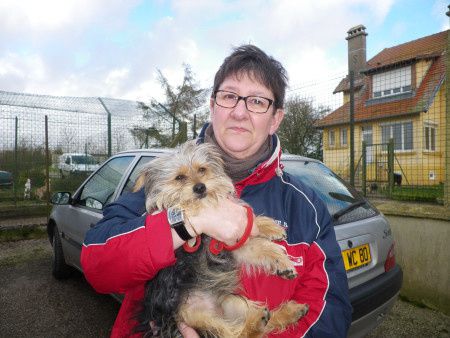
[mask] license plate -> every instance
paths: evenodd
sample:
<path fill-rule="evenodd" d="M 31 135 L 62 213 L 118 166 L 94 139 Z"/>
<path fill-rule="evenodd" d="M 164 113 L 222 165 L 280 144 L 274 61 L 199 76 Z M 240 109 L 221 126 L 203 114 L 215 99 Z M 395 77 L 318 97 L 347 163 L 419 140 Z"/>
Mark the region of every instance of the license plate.
<path fill-rule="evenodd" d="M 346 271 L 352 270 L 359 267 L 369 264 L 371 262 L 371 258 L 370 249 L 368 243 L 360 246 L 342 251 L 342 255 Z"/>

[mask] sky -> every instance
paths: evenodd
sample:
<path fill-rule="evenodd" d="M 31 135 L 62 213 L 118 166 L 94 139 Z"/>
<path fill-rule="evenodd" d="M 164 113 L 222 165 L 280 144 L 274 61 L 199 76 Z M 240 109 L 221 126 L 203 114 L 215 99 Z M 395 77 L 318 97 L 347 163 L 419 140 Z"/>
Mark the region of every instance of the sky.
<path fill-rule="evenodd" d="M 190 65 L 201 87 L 207 88 L 211 86 L 216 71 L 225 57 L 231 53 L 233 47 L 246 43 L 255 44 L 281 62 L 287 70 L 290 84 L 288 95 L 301 92 L 304 84 L 329 80 L 336 85 L 347 71 L 347 30 L 362 23 L 367 31 L 367 60 L 383 49 L 448 29 L 450 20 L 446 15 L 448 0 L 240 0 L 63 0 L 1 0 L 0 5 L 0 90 L 25 93 L 64 96 L 108 97 L 149 102 L 151 98 L 164 99 L 156 70 L 160 70 L 174 87 L 182 82 L 184 62 Z"/>

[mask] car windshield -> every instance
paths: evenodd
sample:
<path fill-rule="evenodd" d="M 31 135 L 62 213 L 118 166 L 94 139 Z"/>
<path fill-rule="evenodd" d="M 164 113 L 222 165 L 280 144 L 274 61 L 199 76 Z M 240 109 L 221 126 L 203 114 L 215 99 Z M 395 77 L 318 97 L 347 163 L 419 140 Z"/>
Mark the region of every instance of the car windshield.
<path fill-rule="evenodd" d="M 77 156 L 72 156 L 72 160 L 74 164 L 86 164 L 88 165 L 93 164 L 97 164 L 97 163 L 94 157 L 90 155 L 75 155 Z"/>
<path fill-rule="evenodd" d="M 357 220 L 373 216 L 377 213 L 356 190 L 352 188 L 344 181 L 326 166 L 319 162 L 297 159 L 282 159 L 284 170 L 294 176 L 302 182 L 312 188 L 326 204 L 329 212 L 335 220 L 335 224 L 339 224 Z"/>

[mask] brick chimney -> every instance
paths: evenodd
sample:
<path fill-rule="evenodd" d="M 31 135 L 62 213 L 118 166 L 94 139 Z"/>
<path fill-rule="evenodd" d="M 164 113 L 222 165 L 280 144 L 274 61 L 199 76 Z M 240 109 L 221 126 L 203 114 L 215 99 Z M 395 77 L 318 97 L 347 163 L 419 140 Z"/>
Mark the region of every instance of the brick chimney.
<path fill-rule="evenodd" d="M 368 35 L 365 31 L 366 27 L 362 25 L 358 25 L 348 30 L 348 35 L 346 39 L 348 42 L 348 68 L 349 72 L 353 70 L 355 78 L 357 78 L 361 76 L 360 72 L 366 68 L 366 36 Z"/>

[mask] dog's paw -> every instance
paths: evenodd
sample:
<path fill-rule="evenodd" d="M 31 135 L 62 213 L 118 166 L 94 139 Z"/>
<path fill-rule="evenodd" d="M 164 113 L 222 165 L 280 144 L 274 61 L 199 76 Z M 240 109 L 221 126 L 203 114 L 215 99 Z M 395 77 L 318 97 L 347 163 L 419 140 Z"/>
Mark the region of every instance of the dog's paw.
<path fill-rule="evenodd" d="M 308 313 L 309 309 L 309 305 L 307 304 L 298 304 L 300 305 L 297 312 L 298 313 L 298 317 L 299 319 L 303 317 Z"/>
<path fill-rule="evenodd" d="M 294 301 L 290 301 L 288 302 L 283 304 L 280 308 L 281 313 L 285 314 L 284 320 L 285 322 L 290 324 L 298 322 L 298 320 L 305 316 L 308 313 L 309 309 L 309 305 L 307 304 L 300 304 Z"/>
<path fill-rule="evenodd" d="M 268 308 L 264 308 L 263 313 L 263 315 L 261 319 L 264 327 L 265 326 L 266 326 L 270 319 L 271 314 L 270 313 L 269 309 Z"/>
<path fill-rule="evenodd" d="M 285 229 L 281 226 L 277 224 L 274 220 L 268 217 L 262 216 L 257 216 L 255 221 L 260 233 L 260 236 L 272 240 L 278 241 L 285 240 L 287 237 Z"/>

